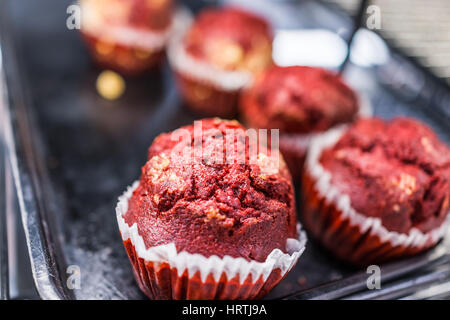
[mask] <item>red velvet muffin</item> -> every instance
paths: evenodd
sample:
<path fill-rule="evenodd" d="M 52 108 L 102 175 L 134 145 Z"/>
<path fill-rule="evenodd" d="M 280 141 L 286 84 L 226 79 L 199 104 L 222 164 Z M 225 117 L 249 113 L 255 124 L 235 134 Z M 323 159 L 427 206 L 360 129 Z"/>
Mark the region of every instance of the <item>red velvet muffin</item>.
<path fill-rule="evenodd" d="M 147 163 L 143 166 L 141 179 L 120 198 L 116 211 L 122 238 L 134 270 L 138 284 L 145 294 L 152 299 L 249 299 L 261 297 L 277 284 L 294 265 L 304 249 L 305 235 L 298 229 L 293 188 L 288 170 L 278 152 L 271 153 L 261 147 L 253 158 L 248 151 L 251 145 L 257 143 L 248 138 L 243 128 L 238 122 L 215 119 L 205 119 L 170 133 L 163 134 L 156 138 L 149 150 Z M 227 147 L 235 151 L 227 153 Z"/>
<path fill-rule="evenodd" d="M 164 55 L 164 49 L 173 28 L 173 0 L 80 0 L 82 11 L 82 24 L 81 33 L 95 61 L 102 67 L 112 69 L 126 75 L 137 75 L 147 71 L 158 63 Z"/>
<path fill-rule="evenodd" d="M 309 148 L 305 166 L 303 189 L 305 206 L 303 219 L 308 230 L 339 258 L 350 263 L 363 266 L 415 254 L 434 246 L 444 235 L 448 225 L 450 190 L 450 148 L 440 141 L 430 128 L 415 120 L 401 117 L 388 122 L 375 118 L 358 121 L 349 128 L 333 129 L 323 135 L 314 138 Z"/>
<path fill-rule="evenodd" d="M 284 67 L 274 66 L 265 71 L 254 83 L 251 88 L 243 92 L 240 107 L 246 125 L 255 128 L 268 128 L 280 130 L 280 149 L 295 181 L 300 178 L 306 150 L 313 135 L 324 131 L 336 125 L 353 121 L 361 114 L 368 113 L 367 108 L 363 109 L 358 98 L 352 89 L 348 87 L 338 75 L 320 68 L 301 66 Z"/>
<path fill-rule="evenodd" d="M 205 9 L 197 17 L 190 29 L 184 34 L 180 34 L 171 44 L 169 48 L 169 60 L 176 73 L 181 93 L 188 106 L 197 113 L 204 115 L 212 115 L 224 117 L 231 117 L 237 113 L 237 99 L 242 88 L 250 84 L 254 75 L 259 73 L 267 67 L 272 64 L 272 42 L 273 38 L 270 26 L 265 20 L 251 13 L 235 8 L 221 8 Z"/>

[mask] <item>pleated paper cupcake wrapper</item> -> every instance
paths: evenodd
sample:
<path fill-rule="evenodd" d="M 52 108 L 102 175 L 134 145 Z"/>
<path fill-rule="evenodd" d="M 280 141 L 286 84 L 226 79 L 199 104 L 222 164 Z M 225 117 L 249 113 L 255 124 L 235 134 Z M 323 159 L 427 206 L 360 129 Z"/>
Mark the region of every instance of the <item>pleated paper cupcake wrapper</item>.
<path fill-rule="evenodd" d="M 206 117 L 211 116 L 232 119 L 236 117 L 237 113 L 240 90 L 234 91 L 224 91 L 208 83 L 202 82 L 185 75 L 185 74 L 175 71 L 176 81 L 186 105 L 191 111 L 200 116 Z"/>
<path fill-rule="evenodd" d="M 432 247 L 445 235 L 450 223 L 450 212 L 441 226 L 429 232 L 424 233 L 414 227 L 407 233 L 400 233 L 387 230 L 382 224 L 380 218 L 367 217 L 357 211 L 352 207 L 349 196 L 340 192 L 331 182 L 331 174 L 323 168 L 319 161 L 322 151 L 326 148 L 332 147 L 339 139 L 345 130 L 346 126 L 342 126 L 331 130 L 324 134 L 313 138 L 306 158 L 302 189 L 303 193 L 304 210 L 302 218 L 305 228 L 339 259 L 358 266 L 366 266 L 416 254 Z"/>
<path fill-rule="evenodd" d="M 164 58 L 164 51 L 159 49 L 155 51 L 148 51 L 140 49 L 139 50 L 116 43 L 106 43 L 102 40 L 94 37 L 86 33 L 82 33 L 84 41 L 88 47 L 92 57 L 96 64 L 102 69 L 111 69 L 125 76 L 136 76 L 144 73 L 160 65 Z"/>
<path fill-rule="evenodd" d="M 83 15 L 81 32 L 95 60 L 102 66 L 111 68 L 123 73 L 133 75 L 147 70 L 161 62 L 164 55 L 165 48 L 171 36 L 179 31 L 190 20 L 190 14 L 185 8 L 178 8 L 175 13 L 169 26 L 163 30 L 157 31 L 147 30 L 126 26 L 108 25 L 97 15 L 84 3 L 82 9 Z"/>
<path fill-rule="evenodd" d="M 257 299 L 262 297 L 270 291 L 294 266 L 305 249 L 306 236 L 298 224 L 299 239 L 288 239 L 286 245 L 287 254 L 275 248 L 264 262 L 248 261 L 243 258 L 235 258 L 228 256 L 221 258 L 217 256 L 206 257 L 199 254 L 193 254 L 183 251 L 178 253 L 174 243 L 148 248 L 147 249 L 135 223 L 130 227 L 123 218 L 128 209 L 128 202 L 139 182 L 135 182 L 119 199 L 116 209 L 117 220 L 124 244 L 133 268 L 135 277 L 142 291 L 151 299 Z"/>
<path fill-rule="evenodd" d="M 251 85 L 253 78 L 252 72 L 244 71 L 229 71 L 222 69 L 204 61 L 197 59 L 186 51 L 183 40 L 186 34 L 187 27 L 184 32 L 177 33 L 170 41 L 168 47 L 168 60 L 177 77 L 181 92 L 189 107 L 195 112 L 204 115 L 212 116 L 212 115 L 230 118 L 236 115 L 239 95 L 241 90 Z"/>
<path fill-rule="evenodd" d="M 280 133 L 279 144 L 280 150 L 287 165 L 294 181 L 300 180 L 303 170 L 303 166 L 308 148 L 313 138 L 317 137 L 319 135 L 323 133 L 307 133 L 303 134 L 295 133 Z M 372 107 L 367 97 L 362 94 L 358 94 L 358 105 L 359 107 L 357 117 L 360 118 L 370 117 L 372 114 Z"/>

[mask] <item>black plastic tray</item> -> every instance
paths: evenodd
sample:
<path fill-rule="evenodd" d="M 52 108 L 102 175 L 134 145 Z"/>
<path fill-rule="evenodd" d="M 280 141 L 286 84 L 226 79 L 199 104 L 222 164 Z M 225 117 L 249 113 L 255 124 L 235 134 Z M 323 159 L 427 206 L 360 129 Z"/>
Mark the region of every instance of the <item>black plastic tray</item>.
<path fill-rule="evenodd" d="M 140 167 L 144 164 L 148 147 L 158 134 L 192 122 L 197 117 L 184 109 L 177 93 L 170 68 L 166 64 L 159 72 L 140 79 L 127 79 L 127 89 L 124 96 L 112 103 L 99 97 L 95 89 L 95 81 L 99 71 L 93 66 L 77 32 L 66 29 L 66 9 L 71 1 L 26 1 L 0 0 L 1 8 L 0 17 L 1 43 L 9 97 L 9 115 L 6 138 L 12 167 L 37 290 L 43 299 L 140 299 L 145 298 L 136 285 L 118 230 L 114 210 L 118 196 L 140 175 Z M 341 298 L 365 289 L 367 273 L 340 264 L 313 242 L 309 241 L 305 252 L 294 270 L 270 294 L 268 298 L 286 297 L 298 292 L 297 298 Z M 379 70 L 365 69 L 349 64 L 344 73 L 347 80 L 370 99 L 376 115 L 383 117 L 406 115 L 418 117 L 432 126 L 441 138 L 449 142 L 450 136 L 448 119 L 437 116 L 435 112 L 410 102 L 403 102 L 377 80 Z M 312 27 L 318 24 L 317 17 L 325 12 L 334 26 L 341 24 L 351 29 L 350 19 L 327 10 L 313 1 L 285 2 L 285 6 L 291 5 L 293 10 L 286 9 L 283 18 L 291 26 Z M 447 246 L 441 243 L 437 248 L 421 256 L 382 267 L 383 282 L 409 274 L 433 263 L 446 261 Z M 69 290 L 66 285 L 67 269 L 68 265 L 78 265 L 81 271 L 81 289 Z M 194 10 L 212 1 L 186 1 L 187 5 Z"/>

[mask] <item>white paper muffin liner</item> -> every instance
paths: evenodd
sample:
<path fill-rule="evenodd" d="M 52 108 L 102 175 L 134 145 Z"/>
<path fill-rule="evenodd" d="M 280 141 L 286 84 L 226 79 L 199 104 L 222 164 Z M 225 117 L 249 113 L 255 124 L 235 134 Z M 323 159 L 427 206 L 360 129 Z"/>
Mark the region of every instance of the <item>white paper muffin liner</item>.
<path fill-rule="evenodd" d="M 183 27 L 186 22 L 190 20 L 190 14 L 188 10 L 184 8 L 178 8 L 173 15 L 171 23 L 164 30 L 156 31 L 143 29 L 127 26 L 107 24 L 99 13 L 95 9 L 90 7 L 90 1 L 83 1 L 80 3 L 82 15 L 82 20 L 81 30 L 86 33 L 97 38 L 103 39 L 126 46 L 145 49 L 151 51 L 162 50 L 168 42 L 171 36 Z"/>
<path fill-rule="evenodd" d="M 183 251 L 178 253 L 174 243 L 147 248 L 142 237 L 138 231 L 136 222 L 131 227 L 125 222 L 123 215 L 128 211 L 128 202 L 131 197 L 133 192 L 139 186 L 139 181 L 135 181 L 119 199 L 116 209 L 116 214 L 119 227 L 123 241 L 130 240 L 133 245 L 138 256 L 147 262 L 160 263 L 168 263 L 172 268 L 176 267 L 179 277 L 187 270 L 189 277 L 193 276 L 196 272 L 200 272 L 201 280 L 204 282 L 209 275 L 213 275 L 215 281 L 218 281 L 224 272 L 230 280 L 239 274 L 241 285 L 250 275 L 253 282 L 262 278 L 265 282 L 274 269 L 279 269 L 283 277 L 287 272 L 291 270 L 305 249 L 306 239 L 306 234 L 301 229 L 300 223 L 297 227 L 299 239 L 288 239 L 286 243 L 287 254 L 278 249 L 274 249 L 268 256 L 264 262 L 253 261 L 248 261 L 243 258 L 236 258 L 229 256 L 220 257 L 213 255 L 208 258 L 200 254 L 193 254 Z"/>
<path fill-rule="evenodd" d="M 184 30 L 175 34 L 174 35 L 169 42 L 167 51 L 169 63 L 175 71 L 189 78 L 194 79 L 200 82 L 209 84 L 216 88 L 220 89 L 227 92 L 234 91 L 238 91 L 251 85 L 253 78 L 252 72 L 246 71 L 228 71 L 208 63 L 195 58 L 185 50 L 184 42 L 184 38 L 190 26 L 186 24 Z"/>
<path fill-rule="evenodd" d="M 425 233 L 416 228 L 412 228 L 408 233 L 401 233 L 387 230 L 382 224 L 381 219 L 376 217 L 368 217 L 358 212 L 352 207 L 350 197 L 346 194 L 341 193 L 338 188 L 331 183 L 331 173 L 324 169 L 319 160 L 323 150 L 332 147 L 344 133 L 348 126 L 344 125 L 330 130 L 323 134 L 314 137 L 311 141 L 308 151 L 305 164 L 305 170 L 315 181 L 315 188 L 319 193 L 327 202 L 333 204 L 342 213 L 342 217 L 349 219 L 351 226 L 357 227 L 362 234 L 369 232 L 370 235 L 378 236 L 383 243 L 388 242 L 394 247 L 398 246 L 411 247 L 421 247 L 430 242 L 437 243 L 445 234 L 450 224 L 450 210 L 445 221 L 441 226 Z"/>

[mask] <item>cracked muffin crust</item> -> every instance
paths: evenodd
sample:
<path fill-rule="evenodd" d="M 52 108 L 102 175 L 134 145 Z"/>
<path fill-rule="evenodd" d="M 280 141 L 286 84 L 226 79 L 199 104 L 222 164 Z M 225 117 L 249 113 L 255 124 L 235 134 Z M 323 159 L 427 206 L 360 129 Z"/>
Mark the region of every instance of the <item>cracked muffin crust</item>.
<path fill-rule="evenodd" d="M 174 5 L 172 0 L 80 0 L 81 4 L 88 3 L 89 5 L 89 9 L 93 11 L 88 13 L 98 15 L 98 19 L 104 19 L 105 22 L 110 25 L 127 25 L 139 28 L 157 30 L 163 30 L 170 24 L 172 12 Z"/>
<path fill-rule="evenodd" d="M 218 9 L 206 9 L 199 14 L 194 24 L 189 31 L 185 39 L 185 44 L 187 52 L 196 58 L 200 59 L 226 70 L 245 70 L 256 73 L 260 72 L 266 67 L 272 63 L 272 40 L 273 38 L 270 26 L 265 20 L 249 12 L 236 8 L 229 7 Z"/>
<path fill-rule="evenodd" d="M 273 66 L 265 71 L 248 90 L 243 93 L 240 106 L 246 125 L 255 128 L 276 128 L 280 130 L 280 148 L 294 179 L 300 178 L 302 165 L 308 144 L 312 134 L 319 133 L 339 124 L 351 122 L 357 118 L 359 107 L 357 98 L 353 90 L 344 83 L 340 76 L 324 69 L 304 66 L 297 66 L 285 67 Z"/>
<path fill-rule="evenodd" d="M 248 152 L 250 146 L 253 142 L 246 138 L 244 128 L 236 121 L 227 121 L 216 118 L 201 120 L 202 136 L 196 138 L 194 125 L 185 126 L 171 133 L 163 134 L 156 138 L 149 150 L 147 163 L 143 167 L 139 185 L 130 199 L 128 210 L 124 216 L 125 222 L 131 227 L 135 222 L 147 248 L 174 242 L 177 250 L 201 254 L 207 257 L 211 255 L 241 257 L 247 260 L 264 261 L 270 252 L 277 248 L 285 252 L 287 238 L 296 238 L 296 213 L 293 189 L 290 175 L 281 157 L 277 154 L 275 158 L 265 150 L 259 149 L 254 162 Z M 235 153 L 227 154 L 224 141 L 230 141 Z M 195 156 L 199 149 L 203 152 L 199 158 Z"/>
<path fill-rule="evenodd" d="M 442 224 L 449 210 L 450 186 L 450 149 L 438 139 L 431 129 L 417 121 L 405 118 L 398 118 L 390 122 L 385 122 L 379 119 L 362 120 L 358 122 L 344 134 L 334 147 L 323 151 L 320 161 L 324 168 L 330 172 L 332 176 L 331 182 L 339 188 L 342 193 L 349 195 L 353 207 L 359 212 L 370 217 L 379 217 L 386 228 L 391 231 L 406 233 L 414 227 L 425 233 L 430 231 Z"/>
<path fill-rule="evenodd" d="M 264 73 L 245 94 L 243 98 L 243 113 L 247 122 L 251 127 L 262 128 L 276 128 L 285 133 L 308 133 L 326 130 L 337 124 L 348 122 L 354 120 L 358 107 L 355 93 L 343 82 L 339 76 L 323 69 L 313 67 L 299 66 L 285 67 L 273 66 Z"/>

